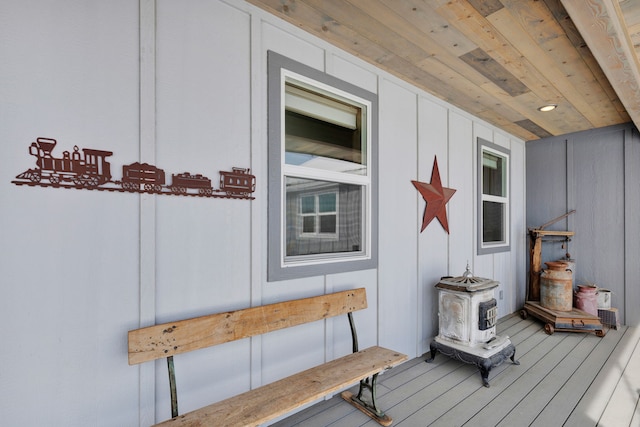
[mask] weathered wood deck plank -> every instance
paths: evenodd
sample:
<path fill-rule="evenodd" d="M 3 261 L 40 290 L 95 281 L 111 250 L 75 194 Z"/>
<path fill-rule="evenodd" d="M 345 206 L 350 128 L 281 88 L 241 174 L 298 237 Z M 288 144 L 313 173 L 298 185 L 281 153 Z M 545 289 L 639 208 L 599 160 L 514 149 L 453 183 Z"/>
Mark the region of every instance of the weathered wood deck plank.
<path fill-rule="evenodd" d="M 600 420 L 601 425 L 630 425 L 634 414 L 637 409 L 638 405 L 640 389 L 640 350 L 638 342 L 640 338 L 640 328 L 630 328 L 631 335 L 629 336 L 634 338 L 629 343 L 628 349 L 632 348 L 629 360 L 623 370 L 613 371 L 622 375 L 616 387 Z M 622 367 L 623 363 L 618 364 Z"/>
<path fill-rule="evenodd" d="M 584 360 L 596 346 L 598 338 L 594 336 L 583 335 L 575 338 L 581 338 L 575 347 L 568 352 L 530 392 L 526 394 L 520 402 L 512 408 L 508 414 L 497 425 L 506 427 L 520 424 L 523 420 L 529 423 L 533 422 L 549 403 L 554 401 L 556 395 L 563 387 L 576 371 Z"/>
<path fill-rule="evenodd" d="M 462 383 L 458 384 L 409 417 L 418 421 L 424 421 L 426 426 L 437 422 L 445 425 L 454 419 L 458 419 L 465 411 L 458 413 L 468 400 L 480 399 L 475 410 L 467 412 L 466 418 L 470 417 L 483 404 L 486 398 L 491 396 L 475 376 Z M 500 378 L 504 375 L 522 375 L 523 359 L 526 365 L 527 358 L 522 358 L 542 341 L 535 338 L 540 336 L 535 334 L 539 329 L 536 325 L 532 325 L 512 337 L 512 342 L 516 347 L 516 357 L 521 362 L 521 366 L 513 367 L 508 361 L 491 371 L 490 380 L 495 391 L 499 388 L 498 382 L 508 381 Z M 514 372 L 505 373 L 506 369 Z"/>
<path fill-rule="evenodd" d="M 569 427 L 596 426 L 606 407 L 623 373 L 619 369 L 619 365 L 623 360 L 625 364 L 631 356 L 629 346 L 637 343 L 637 339 L 632 337 L 632 330 L 624 328 L 618 331 L 611 330 L 607 335 L 614 337 L 619 334 L 619 339 L 615 344 L 607 349 L 599 356 L 604 359 L 599 367 L 596 363 L 591 372 L 592 380 L 588 388 L 565 422 L 565 426 Z M 593 354 L 595 359 L 599 354 Z"/>
<path fill-rule="evenodd" d="M 544 340 L 518 359 L 521 365 L 516 369 L 509 370 L 509 374 L 501 376 L 499 383 L 494 380 L 492 388 L 475 392 L 470 399 L 465 400 L 464 404 L 459 405 L 439 419 L 433 424 L 442 426 L 461 425 L 468 422 L 472 425 L 495 425 L 506 415 L 505 411 L 518 403 L 533 384 L 537 384 L 542 376 L 547 374 L 549 369 L 545 363 L 539 363 L 544 359 L 552 363 L 561 357 L 562 352 L 573 347 L 575 338 L 563 337 L 558 335 Z"/>
<path fill-rule="evenodd" d="M 533 422 L 532 426 L 543 427 L 547 427 L 557 423 L 564 424 L 571 415 L 567 408 L 575 408 L 583 397 L 593 381 L 596 374 L 603 366 L 624 334 L 617 331 L 612 331 L 603 338 L 592 337 L 597 343 L 593 349 L 584 359 L 578 368 L 554 397 Z"/>
<path fill-rule="evenodd" d="M 637 408 L 640 390 L 640 350 L 638 341 L 640 340 L 640 328 L 634 327 L 627 330 L 626 338 L 616 350 L 615 360 L 606 371 L 601 371 L 599 375 L 605 375 L 609 378 L 608 383 L 616 383 L 611 395 L 607 400 L 607 404 L 598 423 L 603 426 L 632 426 L 632 419 Z"/>

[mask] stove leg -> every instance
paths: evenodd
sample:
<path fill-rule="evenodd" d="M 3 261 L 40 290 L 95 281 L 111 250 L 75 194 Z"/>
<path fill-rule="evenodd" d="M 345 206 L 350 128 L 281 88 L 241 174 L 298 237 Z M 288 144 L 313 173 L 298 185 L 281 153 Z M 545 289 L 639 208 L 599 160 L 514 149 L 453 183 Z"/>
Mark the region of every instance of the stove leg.
<path fill-rule="evenodd" d="M 489 359 L 485 359 L 478 362 L 477 366 L 479 367 L 481 374 L 483 385 L 485 387 L 489 388 L 490 386 L 488 378 L 492 365 L 491 361 Z"/>
<path fill-rule="evenodd" d="M 510 358 L 513 364 L 518 365 L 520 365 L 520 362 L 516 360 L 515 359 L 515 350 L 516 352 L 515 347 L 513 353 Z"/>
<path fill-rule="evenodd" d="M 491 371 L 491 368 L 488 369 L 484 367 L 481 367 L 480 370 L 480 374 L 482 377 L 482 385 L 488 388 L 490 387 L 489 382 L 489 371 Z"/>
<path fill-rule="evenodd" d="M 435 358 L 437 350 L 437 348 L 434 344 L 433 341 L 430 345 L 430 358 L 426 359 L 427 364 L 428 363 L 431 363 Z"/>

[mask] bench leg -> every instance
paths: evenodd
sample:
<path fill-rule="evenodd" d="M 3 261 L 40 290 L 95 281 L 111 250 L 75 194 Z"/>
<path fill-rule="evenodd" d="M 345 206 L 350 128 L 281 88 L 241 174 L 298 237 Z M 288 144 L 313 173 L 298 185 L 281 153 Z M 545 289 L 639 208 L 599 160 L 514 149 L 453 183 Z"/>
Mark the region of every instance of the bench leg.
<path fill-rule="evenodd" d="M 172 418 L 179 416 L 178 409 L 178 405 L 176 384 L 174 363 L 173 356 L 168 356 L 167 360 L 169 379 L 170 390 L 171 400 L 171 406 Z"/>
<path fill-rule="evenodd" d="M 388 426 L 392 424 L 392 419 L 376 406 L 376 385 L 378 374 L 374 374 L 371 378 L 367 378 L 360 381 L 358 396 L 353 396 L 352 392 L 346 391 L 341 394 L 342 398 L 350 403 L 383 426 Z M 369 401 L 364 397 L 365 391 L 368 392 L 369 397 Z"/>

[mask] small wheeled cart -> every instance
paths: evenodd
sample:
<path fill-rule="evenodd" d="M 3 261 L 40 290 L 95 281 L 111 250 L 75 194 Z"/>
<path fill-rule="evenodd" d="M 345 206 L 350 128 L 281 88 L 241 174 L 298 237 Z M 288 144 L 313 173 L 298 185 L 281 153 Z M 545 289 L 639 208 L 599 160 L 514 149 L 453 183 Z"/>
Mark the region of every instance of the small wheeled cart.
<path fill-rule="evenodd" d="M 554 310 L 544 307 L 537 301 L 527 301 L 520 314 L 523 319 L 527 318 L 530 315 L 545 322 L 544 328 L 546 333 L 550 335 L 557 331 L 581 332 L 594 333 L 599 337 L 603 337 L 606 333 L 600 320 L 599 317 L 575 308 L 570 311 L 560 311 Z"/>

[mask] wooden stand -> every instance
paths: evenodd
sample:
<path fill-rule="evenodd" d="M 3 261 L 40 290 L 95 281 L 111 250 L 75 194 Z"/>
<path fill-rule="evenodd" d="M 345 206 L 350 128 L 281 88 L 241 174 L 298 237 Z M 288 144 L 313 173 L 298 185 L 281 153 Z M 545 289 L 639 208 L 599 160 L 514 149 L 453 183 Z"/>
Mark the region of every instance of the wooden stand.
<path fill-rule="evenodd" d="M 530 243 L 530 269 L 529 286 L 527 294 L 527 300 L 536 301 L 540 301 L 540 275 L 542 271 L 541 265 L 542 244 L 543 237 L 550 236 L 558 236 L 568 238 L 574 236 L 575 232 L 565 231 L 554 231 L 538 229 L 529 229 Z"/>
<path fill-rule="evenodd" d="M 530 274 L 525 305 L 520 314 L 523 319 L 531 315 L 545 322 L 545 332 L 550 335 L 555 331 L 592 332 L 601 338 L 606 334 L 599 317 L 574 308 L 570 311 L 562 311 L 554 310 L 544 307 L 540 303 L 540 284 L 542 244 L 543 236 L 562 236 L 569 238 L 576 233 L 568 231 L 554 231 L 539 229 L 530 229 Z"/>

